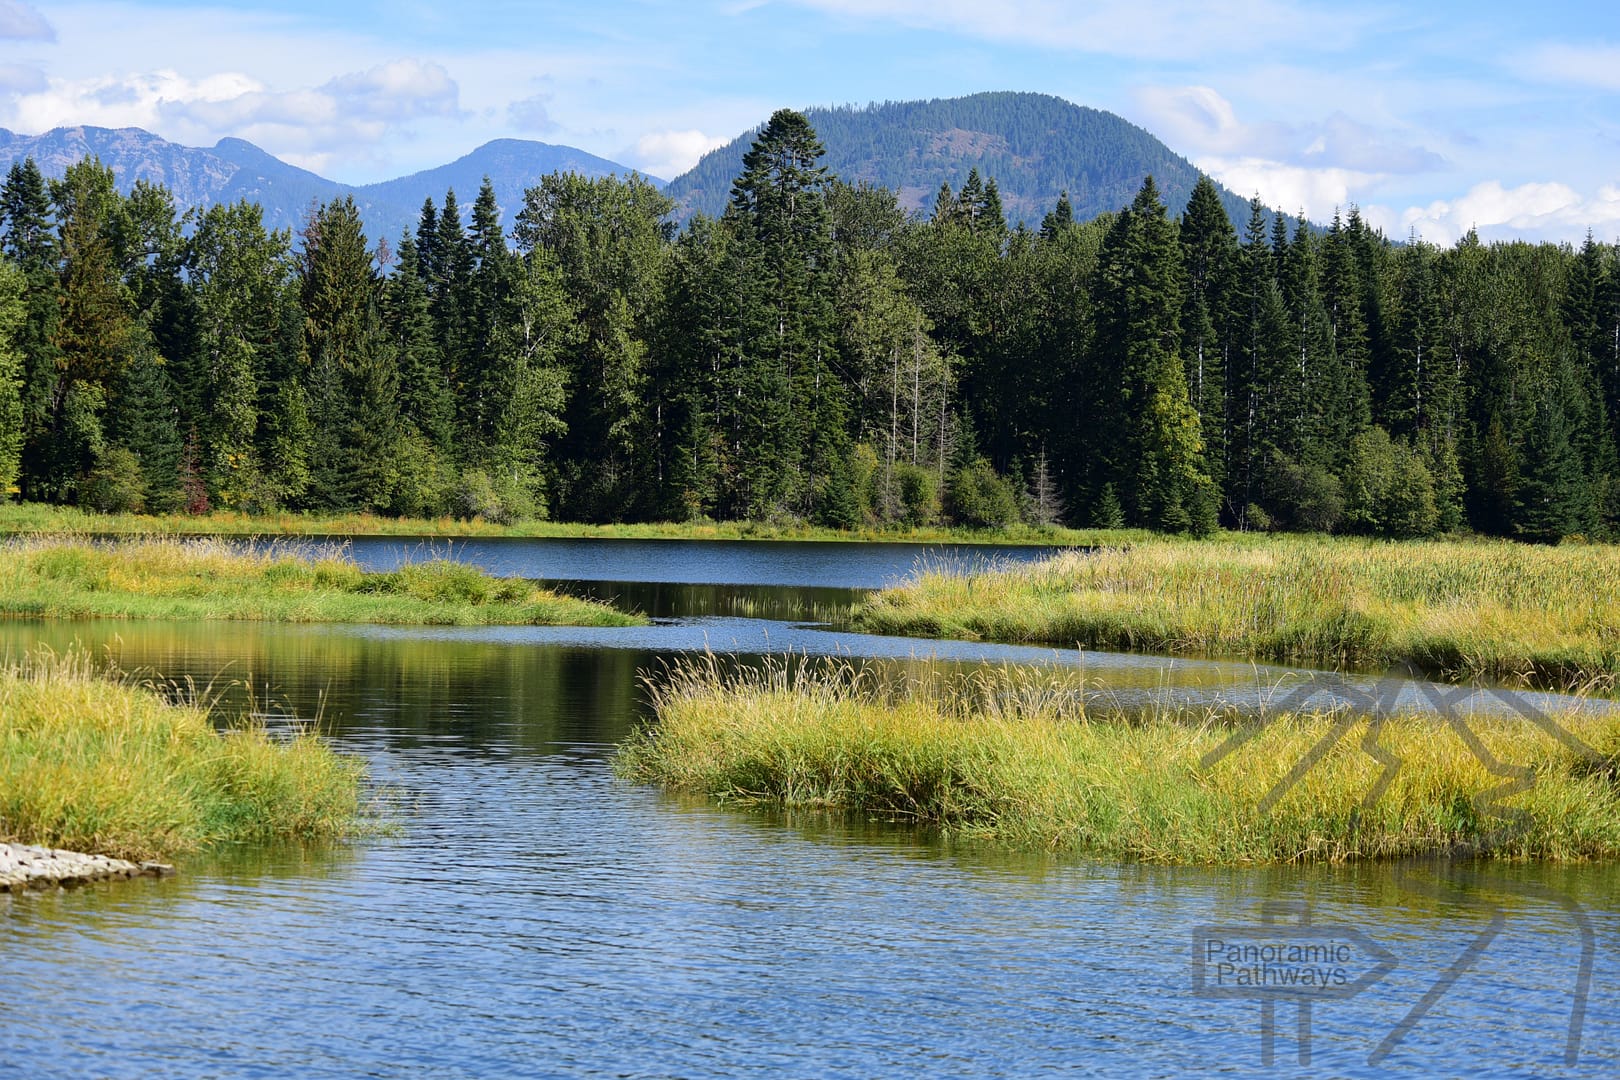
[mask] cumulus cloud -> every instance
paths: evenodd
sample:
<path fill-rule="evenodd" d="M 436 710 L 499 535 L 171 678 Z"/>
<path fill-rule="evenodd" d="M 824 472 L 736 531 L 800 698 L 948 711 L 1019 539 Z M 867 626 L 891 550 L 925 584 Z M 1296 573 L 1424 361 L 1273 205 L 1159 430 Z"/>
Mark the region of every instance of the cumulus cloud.
<path fill-rule="evenodd" d="M 1082 52 L 1146 59 L 1201 59 L 1213 55 L 1251 54 L 1308 39 L 1324 50 L 1347 47 L 1379 16 L 1293 0 L 1164 0 L 1150 4 L 1135 0 L 1096 0 L 1083 4 L 1051 0 L 1005 0 L 1001 3 L 986 3 L 981 0 L 796 0 L 802 6 L 853 19 L 882 19 L 921 29 L 944 29 L 993 41 L 1008 41 Z"/>
<path fill-rule="evenodd" d="M 0 0 L 0 39 L 56 41 L 56 31 L 38 10 L 24 0 Z"/>
<path fill-rule="evenodd" d="M 507 116 L 510 123 L 519 130 L 535 133 L 548 133 L 559 129 L 559 125 L 550 117 L 549 106 L 552 96 L 548 93 L 539 93 L 527 98 L 511 102 L 507 107 Z"/>
<path fill-rule="evenodd" d="M 710 136 L 697 129 L 653 132 L 638 139 L 633 150 L 633 161 L 645 172 L 664 179 L 672 179 L 692 168 L 704 154 L 729 142 L 728 138 Z"/>
<path fill-rule="evenodd" d="M 373 144 L 398 127 L 420 118 L 458 115 L 458 86 L 440 65 L 407 58 L 337 77 L 317 87 L 275 90 L 246 74 L 228 71 L 195 80 L 170 70 L 72 80 L 49 79 L 44 87 L 17 94 L 10 107 L 10 121 L 20 130 L 37 132 L 60 126 L 143 127 L 183 142 L 210 143 L 230 134 L 274 147 L 288 159 L 317 168 L 334 152 L 349 153 L 359 144 Z"/>
<path fill-rule="evenodd" d="M 1548 43 L 1534 48 L 1519 58 L 1515 65 L 1523 74 L 1548 82 L 1582 85 L 1602 90 L 1620 92 L 1620 45 L 1601 43 L 1579 45 L 1560 43 Z"/>
<path fill-rule="evenodd" d="M 1236 193 L 1246 196 L 1257 194 L 1266 205 L 1291 214 L 1302 210 L 1309 219 L 1322 222 L 1332 217 L 1334 211 L 1357 201 L 1354 193 L 1367 190 L 1383 178 L 1379 175 L 1336 167 L 1303 167 L 1261 158 L 1199 157 L 1195 162 L 1198 167 Z"/>
<path fill-rule="evenodd" d="M 59 126 L 89 125 L 109 127 L 154 126 L 162 119 L 165 108 L 228 101 L 262 89 L 258 83 L 244 75 L 227 73 L 193 81 L 170 69 L 129 75 L 111 75 L 78 80 L 48 79 L 44 88 L 18 95 L 10 105 L 10 125 L 24 131 L 38 132 Z"/>
<path fill-rule="evenodd" d="M 345 115 L 392 122 L 405 121 L 425 116 L 454 116 L 458 110 L 458 86 L 440 64 L 411 59 L 401 59 L 376 66 L 366 71 L 338 76 L 321 87 L 319 91 L 338 103 Z"/>
<path fill-rule="evenodd" d="M 1584 196 L 1566 184 L 1551 182 L 1532 182 L 1509 188 L 1494 180 L 1475 185 L 1465 195 L 1399 211 L 1385 206 L 1364 207 L 1366 218 L 1393 236 L 1403 237 L 1414 231 L 1426 240 L 1441 244 L 1452 244 L 1470 229 L 1476 229 L 1483 239 L 1580 240 L 1590 228 L 1597 236 L 1610 239 L 1620 232 L 1620 185 L 1604 185 L 1594 195 Z"/>

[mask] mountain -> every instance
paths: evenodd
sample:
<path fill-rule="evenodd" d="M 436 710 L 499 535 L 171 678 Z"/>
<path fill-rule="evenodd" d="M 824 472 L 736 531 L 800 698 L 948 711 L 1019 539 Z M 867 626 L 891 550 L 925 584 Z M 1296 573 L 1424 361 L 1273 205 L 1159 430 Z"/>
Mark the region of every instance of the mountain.
<path fill-rule="evenodd" d="M 1146 174 L 1152 173 L 1173 216 L 1183 210 L 1199 171 L 1146 131 L 1113 114 L 1036 93 L 991 92 L 961 98 L 810 109 L 805 112 L 828 150 L 824 164 L 845 181 L 866 180 L 898 191 L 906 208 L 929 210 L 942 180 L 959 190 L 972 167 L 997 181 L 1009 220 L 1037 223 L 1067 189 L 1077 217 L 1084 219 L 1128 205 Z M 241 199 L 259 202 L 271 227 L 298 229 L 312 204 L 352 193 L 372 236 L 394 240 L 416 224 L 425 198 L 441 202 L 447 188 L 454 188 L 465 213 L 485 176 L 491 177 L 506 229 L 511 229 L 524 190 L 552 171 L 569 171 L 592 177 L 630 174 L 629 167 L 568 147 L 514 139 L 493 140 L 450 164 L 370 185 L 348 186 L 288 164 L 243 139 L 224 138 L 211 148 L 185 147 L 139 129 L 72 127 L 28 137 L 0 129 L 0 169 L 31 155 L 49 177 L 60 177 L 68 165 L 92 154 L 111 166 L 123 191 L 142 179 L 167 185 L 181 210 Z M 704 156 L 694 168 L 668 184 L 648 177 L 676 201 L 676 219 L 722 212 L 756 128 Z M 1222 201 L 1240 230 L 1248 218 L 1247 199 L 1221 188 Z"/>
<path fill-rule="evenodd" d="M 524 191 L 552 172 L 574 173 L 591 179 L 612 174 L 629 176 L 630 168 L 570 147 L 513 139 L 499 139 L 488 143 L 452 163 L 399 178 L 353 189 L 367 227 L 374 230 L 376 221 L 390 223 L 385 235 L 392 241 L 399 239 L 406 224 L 415 229 L 425 197 L 432 193 L 436 203 L 441 203 L 446 189 L 453 189 L 463 210 L 469 210 L 485 176 L 489 177 L 502 213 L 502 225 L 510 232 L 517 211 L 521 209 Z M 665 186 L 660 178 L 646 177 L 659 187 Z"/>
<path fill-rule="evenodd" d="M 868 181 L 897 191 L 907 209 L 931 209 L 942 180 L 958 191 L 972 168 L 997 181 L 1008 219 L 1036 224 L 1067 189 L 1076 217 L 1083 220 L 1128 206 L 1147 174 L 1152 174 L 1173 217 L 1183 211 L 1200 171 L 1148 132 L 1111 113 L 1036 93 L 994 92 L 955 98 L 804 110 L 828 151 L 822 163 L 845 182 Z M 733 178 L 741 172 L 741 161 L 758 128 L 705 155 L 697 165 L 665 187 L 682 221 L 698 211 L 714 217 L 724 210 Z M 1221 188 L 1222 201 L 1240 229 L 1248 221 L 1248 200 Z"/>
<path fill-rule="evenodd" d="M 38 136 L 23 136 L 0 128 L 0 165 L 9 169 L 11 162 L 32 157 L 48 178 L 60 178 L 70 165 L 92 155 L 113 166 L 121 189 L 127 192 L 139 179 L 164 184 L 172 191 L 178 204 L 188 206 L 215 201 L 241 167 L 211 152 L 182 146 L 135 128 L 111 129 L 92 127 L 57 128 Z M 283 168 L 292 168 L 277 162 Z"/>
<path fill-rule="evenodd" d="M 494 187 L 505 227 L 510 229 L 525 190 L 551 171 L 568 171 L 594 178 L 610 174 L 629 175 L 629 167 L 568 147 L 506 138 L 490 142 L 448 165 L 369 185 L 348 186 L 286 163 L 242 139 L 225 138 L 211 148 L 186 147 L 137 128 L 58 128 L 38 136 L 23 136 L 0 128 L 0 171 L 31 155 L 48 178 L 61 177 L 68 166 L 92 154 L 112 168 L 120 189 L 127 192 L 139 179 L 163 184 L 172 192 L 179 210 L 246 199 L 264 206 L 266 224 L 274 228 L 300 228 L 311 205 L 351 193 L 360 208 L 370 236 L 396 241 L 407 227 L 415 228 L 425 198 L 441 202 L 447 188 L 454 188 L 464 211 L 468 211 L 486 174 Z"/>

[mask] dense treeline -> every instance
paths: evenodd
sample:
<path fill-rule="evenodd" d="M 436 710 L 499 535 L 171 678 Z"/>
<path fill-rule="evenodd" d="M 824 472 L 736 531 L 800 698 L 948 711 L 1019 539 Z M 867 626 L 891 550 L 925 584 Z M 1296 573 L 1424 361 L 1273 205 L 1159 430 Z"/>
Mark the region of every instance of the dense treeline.
<path fill-rule="evenodd" d="M 1583 245 L 1389 243 L 1352 211 L 1323 232 L 1269 217 L 1258 204 L 1240 237 L 1207 179 L 1173 219 L 1149 177 L 1128 208 L 1081 223 L 1061 198 L 1038 229 L 1008 229 L 995 183 L 972 172 L 960 189 L 941 188 L 931 214 L 907 217 L 893 192 L 828 176 L 817 136 L 800 113 L 775 114 L 745 157 L 725 214 L 673 229 L 670 201 L 644 180 L 549 175 L 529 190 L 510 236 L 487 184 L 465 217 L 452 191 L 395 244 L 369 242 L 350 199 L 314 208 L 298 238 L 265 228 L 258 208 L 245 202 L 178 217 L 165 190 L 143 183 L 121 196 L 108 169 L 89 159 L 48 184 L 31 162 L 12 167 L 0 194 L 0 486 L 28 499 L 121 510 L 306 509 L 573 519 L 797 518 L 838 526 L 890 522 L 1129 524 L 1200 533 L 1225 525 L 1419 536 L 1462 528 L 1533 539 L 1614 534 L 1620 508 L 1620 252 L 1589 240 Z"/>

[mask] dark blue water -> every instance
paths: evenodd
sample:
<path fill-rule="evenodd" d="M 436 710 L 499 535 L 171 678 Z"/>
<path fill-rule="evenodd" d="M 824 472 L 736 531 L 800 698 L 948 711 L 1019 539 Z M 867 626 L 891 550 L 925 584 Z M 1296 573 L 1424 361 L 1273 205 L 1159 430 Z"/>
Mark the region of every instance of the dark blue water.
<path fill-rule="evenodd" d="M 477 565 L 497 575 L 559 580 L 857 589 L 877 589 L 902 579 L 921 567 L 972 569 L 1050 557 L 1051 548 L 952 544 L 878 544 L 838 542 L 573 539 L 477 539 L 423 542 L 405 541 L 390 537 L 360 536 L 339 542 L 366 569 L 392 569 L 406 561 L 447 557 Z"/>
<path fill-rule="evenodd" d="M 365 756 L 393 796 L 400 833 L 325 850 L 243 848 L 188 862 L 178 877 L 0 899 L 0 1076 L 786 1076 L 1613 1075 L 1620 1069 L 1620 867 L 1453 863 L 1363 867 L 1160 868 L 999 853 L 882 824 L 729 812 L 615 780 L 610 749 L 646 712 L 637 673 L 684 649 L 806 649 L 892 664 L 943 649 L 957 663 L 1066 657 L 1046 651 L 955 653 L 947 643 L 866 639 L 781 621 L 708 616 L 639 630 L 426 630 L 156 623 L 0 623 L 0 653 L 42 641 L 107 649 L 127 668 L 246 680 L 306 717 L 319 711 L 340 746 Z M 1260 1004 L 1196 995 L 1191 956 L 1199 925 L 1256 926 L 1275 902 L 1342 937 L 1359 929 L 1399 965 L 1359 995 L 1310 1008 L 1310 1065 L 1299 1064 L 1298 1006 L 1276 1007 L 1274 1065 L 1263 1065 Z M 1241 688 L 1246 667 L 1133 658 L 1085 669 L 1118 691 L 1179 685 Z M 1591 976 L 1575 1065 L 1564 1064 L 1583 960 L 1581 922 L 1591 930 Z M 1501 928 L 1450 988 L 1436 996 L 1435 983 L 1491 925 Z M 582 567 L 517 563 L 511 573 L 582 580 Z M 1368 1060 L 1428 996 L 1433 1002 L 1374 1066 Z M 603 580 L 631 580 L 625 568 L 604 565 Z"/>

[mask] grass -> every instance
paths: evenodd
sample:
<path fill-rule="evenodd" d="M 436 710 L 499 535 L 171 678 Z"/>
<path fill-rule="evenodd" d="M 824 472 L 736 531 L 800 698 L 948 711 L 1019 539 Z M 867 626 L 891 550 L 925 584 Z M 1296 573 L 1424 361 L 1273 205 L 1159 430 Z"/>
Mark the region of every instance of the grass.
<path fill-rule="evenodd" d="M 1470 728 L 1497 761 L 1531 767 L 1529 790 L 1493 803 L 1488 794 L 1505 780 L 1486 768 L 1455 730 L 1434 717 L 1371 719 L 1340 714 L 1271 716 L 1232 754 L 1216 753 L 1244 720 L 1216 713 L 1094 711 L 1055 677 L 1003 672 L 949 688 L 934 678 L 892 687 L 853 665 L 812 668 L 775 664 L 723 676 L 713 660 L 680 664 L 654 688 L 655 720 L 622 743 L 615 764 L 621 776 L 737 805 L 812 809 L 915 823 L 958 837 L 1012 847 L 1075 851 L 1159 863 L 1234 864 L 1371 859 L 1441 854 L 1567 860 L 1620 856 L 1620 717 L 1583 712 L 1559 720 L 1587 746 L 1575 749 L 1528 724 L 1476 718 Z M 1369 735 L 1400 763 L 1394 777 L 1375 799 L 1384 766 L 1363 748 Z M 1341 726 L 1343 736 L 1290 788 L 1283 781 Z"/>
<path fill-rule="evenodd" d="M 619 626 L 645 623 L 642 617 L 621 613 L 604 604 L 558 595 L 521 579 L 491 577 L 475 567 L 443 560 L 415 563 L 391 572 L 367 572 L 338 555 L 319 557 L 282 546 L 256 553 L 211 539 L 146 538 L 116 544 L 63 538 L 32 538 L 0 544 L 0 614 L 67 618 L 99 617 L 455 625 L 510 624 Z"/>
<path fill-rule="evenodd" d="M 1207 543 L 1157 539 L 967 575 L 933 570 L 902 586 L 883 591 L 853 613 L 853 624 L 863 631 L 1181 654 L 1227 656 L 1363 667 L 1408 664 L 1431 674 L 1454 679 L 1484 677 L 1535 685 L 1568 687 L 1589 684 L 1611 691 L 1620 668 L 1620 547 L 1603 545 L 1538 547 L 1491 541 L 1395 543 L 1314 537 L 1229 538 Z"/>
<path fill-rule="evenodd" d="M 307 732 L 273 737 L 261 724 L 245 721 L 217 729 L 206 706 L 170 703 L 153 688 L 97 676 L 82 654 L 42 654 L 0 667 L 0 840 L 36 844 L 131 859 L 169 858 L 209 843 L 282 839 L 313 841 L 345 836 L 358 826 L 364 768 Z"/>
<path fill-rule="evenodd" d="M 1151 534 L 1138 530 L 1085 530 L 1015 526 L 1002 531 L 948 527 L 833 529 L 793 523 L 730 522 L 679 522 L 595 525 L 541 521 L 502 526 L 479 519 L 380 517 L 368 514 L 327 515 L 279 514 L 261 515 L 221 512 L 205 515 L 168 515 L 100 514 L 75 508 L 32 503 L 18 504 L 0 500 L 0 534 L 308 536 L 394 535 L 420 537 L 469 537 L 916 542 L 937 542 L 1072 546 L 1145 538 Z"/>

